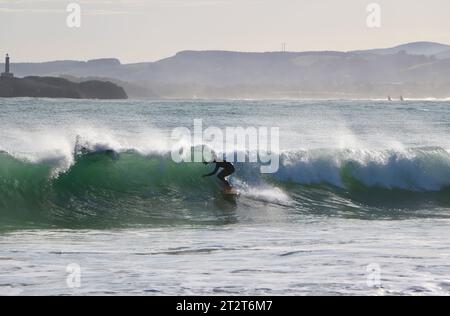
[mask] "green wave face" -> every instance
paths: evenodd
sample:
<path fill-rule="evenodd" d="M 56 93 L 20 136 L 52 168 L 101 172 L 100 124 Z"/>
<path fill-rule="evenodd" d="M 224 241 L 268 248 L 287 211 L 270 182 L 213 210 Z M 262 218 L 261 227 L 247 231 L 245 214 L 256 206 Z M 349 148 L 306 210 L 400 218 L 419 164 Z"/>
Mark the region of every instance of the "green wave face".
<path fill-rule="evenodd" d="M 3 220 L 12 217 L 19 219 L 25 219 L 34 217 L 39 218 L 42 210 L 48 202 L 47 195 L 51 188 L 51 184 L 49 180 L 52 169 L 49 165 L 35 164 L 19 161 L 4 153 L 0 153 L 0 190 L 1 194 L 0 203 L 0 215 Z"/>
<path fill-rule="evenodd" d="M 131 225 L 219 224 L 236 222 L 241 215 L 257 210 L 279 209 L 309 215 L 362 215 L 377 218 L 392 217 L 396 214 L 406 213 L 410 215 L 420 209 L 422 216 L 434 216 L 437 209 L 440 217 L 450 215 L 450 196 L 448 188 L 450 181 L 450 157 L 446 151 L 438 149 L 420 149 L 406 155 L 386 153 L 375 159 L 370 155 L 358 160 L 352 152 L 327 150 L 289 155 L 282 154 L 279 172 L 271 175 L 260 175 L 258 164 L 236 164 L 236 173 L 231 180 L 242 194 L 237 200 L 223 195 L 215 177 L 205 178 L 200 177 L 211 170 L 212 166 L 205 166 L 201 163 L 174 163 L 169 154 L 143 155 L 133 151 L 118 153 L 111 151 L 92 152 L 77 156 L 71 167 L 60 172 L 52 162 L 33 163 L 15 158 L 6 153 L 0 153 L 0 227 L 58 227 L 62 228 L 119 227 Z"/>
<path fill-rule="evenodd" d="M 34 164 L 16 159 L 6 154 L 0 155 L 0 219 L 3 224 L 38 224 L 63 226 L 104 225 L 117 225 L 131 223 L 159 222 L 180 220 L 189 215 L 170 211 L 188 203 L 195 208 L 195 202 L 206 199 L 218 189 L 208 181 L 203 181 L 199 176 L 206 171 L 202 164 L 176 164 L 167 156 L 144 156 L 134 153 L 124 153 L 119 156 L 109 153 L 95 153 L 78 157 L 71 168 L 54 176 L 52 166 L 45 163 Z"/>

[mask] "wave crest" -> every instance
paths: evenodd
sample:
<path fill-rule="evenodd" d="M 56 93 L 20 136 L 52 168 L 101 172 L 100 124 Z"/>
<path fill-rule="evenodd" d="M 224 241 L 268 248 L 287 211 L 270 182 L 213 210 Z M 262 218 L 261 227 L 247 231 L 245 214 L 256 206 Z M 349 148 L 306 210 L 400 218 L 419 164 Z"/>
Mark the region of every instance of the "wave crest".
<path fill-rule="evenodd" d="M 170 153 L 143 154 L 132 150 L 117 151 L 103 147 L 97 147 L 77 152 L 70 167 L 62 169 L 57 161 L 50 159 L 33 162 L 16 158 L 5 152 L 0 153 L 0 219 L 4 224 L 12 221 L 54 224 L 71 223 L 95 225 L 96 221 L 104 223 L 127 223 L 162 222 L 200 218 L 208 221 L 212 213 L 226 209 L 228 204 L 222 202 L 224 198 L 214 178 L 202 178 L 201 175 L 209 171 L 202 163 L 176 163 L 171 160 Z M 400 151 L 396 150 L 377 151 L 324 149 L 286 152 L 280 155 L 280 169 L 275 174 L 261 175 L 258 164 L 238 163 L 232 181 L 240 190 L 244 199 L 251 205 L 252 200 L 262 203 L 271 203 L 286 207 L 303 208 L 306 200 L 313 205 L 321 204 L 320 196 L 308 191 L 308 187 L 312 185 L 339 196 L 343 199 L 361 199 L 360 191 L 370 192 L 362 197 L 368 200 L 382 190 L 408 192 L 407 199 L 413 194 L 445 191 L 450 185 L 450 154 L 442 148 L 417 148 Z"/>
<path fill-rule="evenodd" d="M 450 154 L 442 148 L 415 148 L 401 151 L 395 150 L 374 151 L 362 150 L 339 150 L 323 149 L 308 151 L 301 151 L 286 153 L 281 156 L 281 168 L 275 176 L 280 181 L 290 181 L 300 184 L 327 184 L 342 188 L 351 189 L 356 185 L 388 189 L 396 189 L 414 191 L 438 191 L 450 186 Z"/>

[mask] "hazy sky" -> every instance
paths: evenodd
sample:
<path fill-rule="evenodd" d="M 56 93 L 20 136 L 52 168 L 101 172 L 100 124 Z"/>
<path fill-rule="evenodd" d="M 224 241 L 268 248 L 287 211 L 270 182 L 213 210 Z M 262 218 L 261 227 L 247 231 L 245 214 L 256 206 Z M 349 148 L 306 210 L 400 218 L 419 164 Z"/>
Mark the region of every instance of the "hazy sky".
<path fill-rule="evenodd" d="M 412 41 L 435 41 L 450 44 L 450 0 L 258 0 L 80 0 L 76 1 L 52 0 L 0 0 L 0 56 L 9 51 L 15 61 L 38 61 L 66 59 L 83 60 L 102 57 L 117 57 L 123 62 L 151 61 L 170 56 L 181 50 L 208 50 L 273 51 L 281 49 L 281 43 L 286 42 L 288 51 L 319 50 L 349 50 L 391 46 Z M 369 29 L 366 24 L 366 6 L 373 2 L 380 3 L 382 10 L 382 24 L 380 29 Z M 81 28 L 69 28 L 66 24 L 66 6 L 71 2 L 80 3 L 82 11 Z"/>

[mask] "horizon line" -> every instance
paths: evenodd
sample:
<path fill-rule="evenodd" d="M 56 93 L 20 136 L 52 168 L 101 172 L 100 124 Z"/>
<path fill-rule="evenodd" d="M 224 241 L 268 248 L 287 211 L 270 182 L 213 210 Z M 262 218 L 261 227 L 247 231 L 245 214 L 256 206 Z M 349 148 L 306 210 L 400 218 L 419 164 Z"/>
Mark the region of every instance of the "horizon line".
<path fill-rule="evenodd" d="M 36 61 L 12 61 L 10 65 L 28 63 L 32 64 L 56 62 L 86 62 L 100 60 L 113 59 L 118 60 L 121 65 L 129 65 L 147 63 L 153 63 L 164 60 L 185 52 L 220 52 L 231 53 L 254 54 L 267 54 L 271 53 L 290 54 L 313 53 L 322 53 L 326 52 L 335 53 L 345 53 L 360 52 L 376 50 L 391 49 L 406 45 L 417 44 L 432 44 L 448 46 L 450 50 L 450 44 L 430 41 L 415 41 L 411 42 L 406 42 L 402 44 L 398 44 L 393 46 L 362 49 L 344 50 L 315 50 L 293 51 L 284 51 L 280 50 L 268 51 L 241 51 L 237 50 L 215 49 L 207 49 L 203 50 L 187 49 L 178 51 L 174 54 L 151 61 L 152 60 L 129 62 L 122 62 L 118 57 L 100 57 L 85 59 L 59 59 Z M 3 60 L 0 52 L 0 64 L 4 64 Z M 5 51 L 4 55 L 9 54 L 10 57 L 14 55 Z"/>

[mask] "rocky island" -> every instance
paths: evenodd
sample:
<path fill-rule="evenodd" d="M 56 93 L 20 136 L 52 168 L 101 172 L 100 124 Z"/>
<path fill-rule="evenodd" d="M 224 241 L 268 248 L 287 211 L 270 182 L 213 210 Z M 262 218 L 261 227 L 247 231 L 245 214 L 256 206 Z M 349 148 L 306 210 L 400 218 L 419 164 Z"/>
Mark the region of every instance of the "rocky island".
<path fill-rule="evenodd" d="M 2 73 L 0 79 L 0 97 L 31 97 L 54 98 L 94 99 L 127 99 L 128 97 L 123 88 L 109 81 L 92 80 L 76 83 L 63 78 L 55 77 L 49 77 L 29 76 L 22 78 L 15 78 L 13 74 L 9 71 L 9 57 L 7 54 L 5 65 L 5 72 Z"/>
<path fill-rule="evenodd" d="M 0 78 L 0 97 L 32 97 L 55 98 L 93 99 L 128 99 L 127 95 L 123 88 L 111 82 L 107 81 L 92 80 L 79 83 L 72 82 L 66 79 L 54 77 L 43 77 L 32 76 L 23 78 Z"/>

